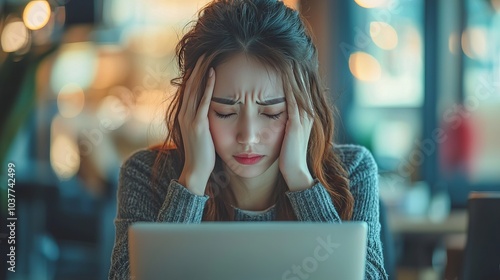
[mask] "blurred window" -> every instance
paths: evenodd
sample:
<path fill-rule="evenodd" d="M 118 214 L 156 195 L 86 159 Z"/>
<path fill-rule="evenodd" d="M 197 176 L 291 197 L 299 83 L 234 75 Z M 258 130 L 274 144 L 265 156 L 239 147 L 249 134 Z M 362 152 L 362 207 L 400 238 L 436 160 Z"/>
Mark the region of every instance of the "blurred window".
<path fill-rule="evenodd" d="M 466 24 L 461 40 L 464 56 L 463 81 L 464 95 L 463 105 L 467 112 L 463 117 L 470 122 L 472 129 L 470 143 L 471 154 L 466 163 L 468 168 L 467 172 L 468 178 L 472 184 L 479 184 L 500 182 L 500 136 L 498 120 L 500 119 L 500 0 L 487 0 L 483 1 L 473 0 L 466 0 L 467 13 Z"/>
<path fill-rule="evenodd" d="M 414 146 L 421 132 L 422 115 L 420 111 L 424 99 L 423 84 L 423 1 L 367 0 L 353 0 L 350 7 L 352 22 L 350 31 L 354 44 L 353 49 L 349 50 L 351 54 L 348 59 L 350 72 L 353 76 L 354 98 L 347 127 L 352 130 L 350 133 L 356 142 L 371 148 L 379 164 L 381 170 L 397 171 Z"/>

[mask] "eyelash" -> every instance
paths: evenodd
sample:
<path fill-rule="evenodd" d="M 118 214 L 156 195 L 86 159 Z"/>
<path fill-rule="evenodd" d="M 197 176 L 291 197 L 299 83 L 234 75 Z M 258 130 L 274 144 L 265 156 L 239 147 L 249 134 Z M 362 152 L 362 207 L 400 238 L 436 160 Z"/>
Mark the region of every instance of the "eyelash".
<path fill-rule="evenodd" d="M 280 113 L 273 115 L 263 114 L 266 116 L 271 119 L 277 120 L 283 112 L 280 112 Z M 235 114 L 231 114 L 223 115 L 225 114 L 220 114 L 217 112 L 215 112 L 217 117 L 222 118 L 220 119 L 225 119 L 230 117 L 231 116 Z"/>

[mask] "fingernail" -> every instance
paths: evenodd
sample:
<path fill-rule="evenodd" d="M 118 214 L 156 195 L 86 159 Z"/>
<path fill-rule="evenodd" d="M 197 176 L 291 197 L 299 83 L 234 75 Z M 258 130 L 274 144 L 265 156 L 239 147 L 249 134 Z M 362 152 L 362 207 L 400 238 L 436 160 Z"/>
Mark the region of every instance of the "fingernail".
<path fill-rule="evenodd" d="M 209 77 L 212 77 L 214 72 L 213 68 L 210 68 L 209 73 Z"/>

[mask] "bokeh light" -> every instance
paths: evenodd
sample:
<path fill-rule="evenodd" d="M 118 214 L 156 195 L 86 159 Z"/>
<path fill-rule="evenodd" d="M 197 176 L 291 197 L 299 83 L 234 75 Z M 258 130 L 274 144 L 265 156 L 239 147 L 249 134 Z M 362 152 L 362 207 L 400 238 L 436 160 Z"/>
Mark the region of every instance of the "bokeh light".
<path fill-rule="evenodd" d="M 94 80 L 91 86 L 96 89 L 104 89 L 109 88 L 114 85 L 124 82 L 125 78 L 129 74 L 130 66 L 127 61 L 126 55 L 122 48 L 115 46 L 100 46 L 99 48 L 97 64 L 97 72 L 95 76 Z"/>
<path fill-rule="evenodd" d="M 24 25 L 20 20 L 15 20 L 8 23 L 3 30 L 1 37 L 1 45 L 4 52 L 15 52 L 21 49 L 26 46 L 29 41 L 29 35 L 28 31 Z"/>
<path fill-rule="evenodd" d="M 94 79 L 95 77 L 97 65 L 97 53 L 95 45 L 89 42 L 83 42 L 79 43 L 75 43 L 65 44 L 60 47 L 59 53 L 55 60 L 51 75 L 51 79 L 50 81 L 53 92 L 59 92 L 61 88 L 68 84 L 76 84 L 84 89 L 88 88 Z"/>
<path fill-rule="evenodd" d="M 142 92 L 137 98 L 136 105 L 133 109 L 132 113 L 134 118 L 144 123 L 149 124 L 153 123 L 158 124 L 163 122 L 164 113 L 167 109 L 168 103 L 165 102 L 168 95 L 164 91 L 160 90 L 148 90 Z"/>
<path fill-rule="evenodd" d="M 283 0 L 284 4 L 289 7 L 294 9 L 297 10 L 299 9 L 299 1 L 297 0 Z"/>
<path fill-rule="evenodd" d="M 356 3 L 360 6 L 364 8 L 375 8 L 383 6 L 386 4 L 387 0 L 355 0 Z"/>
<path fill-rule="evenodd" d="M 462 44 L 462 48 L 465 54 L 470 58 L 478 60 L 486 60 L 488 57 L 488 42 L 487 44 L 488 37 L 486 28 L 477 26 L 475 27 L 470 27 L 465 30 L 462 34 L 461 42 Z"/>
<path fill-rule="evenodd" d="M 381 68 L 380 64 L 376 58 L 364 52 L 354 52 L 349 58 L 349 67 L 352 74 L 358 79 L 362 81 L 372 82 L 381 79 Z"/>
<path fill-rule="evenodd" d="M 79 171 L 81 160 L 78 145 L 76 140 L 65 128 L 64 120 L 59 116 L 57 116 L 52 120 L 51 127 L 50 161 L 50 163 L 57 177 L 62 180 L 67 180 L 74 176 Z"/>
<path fill-rule="evenodd" d="M 59 92 L 57 98 L 57 103 L 60 115 L 66 118 L 72 118 L 76 116 L 82 112 L 85 102 L 85 96 L 84 92 L 82 88 L 75 84 L 68 84 L 63 87 Z"/>
<path fill-rule="evenodd" d="M 50 18 L 51 14 L 51 9 L 49 3 L 46 1 L 30 1 L 26 6 L 23 13 L 23 20 L 26 27 L 32 30 L 37 30 L 43 28 L 48 22 Z"/>
<path fill-rule="evenodd" d="M 387 50 L 391 50 L 397 47 L 398 43 L 398 35 L 395 29 L 391 25 L 384 22 L 370 22 L 370 35 L 375 44 L 382 49 Z"/>
<path fill-rule="evenodd" d="M 108 130 L 115 130 L 122 126 L 130 117 L 130 110 L 126 104 L 118 97 L 114 95 L 109 95 L 102 99 L 98 107 L 96 114 L 102 125 Z"/>

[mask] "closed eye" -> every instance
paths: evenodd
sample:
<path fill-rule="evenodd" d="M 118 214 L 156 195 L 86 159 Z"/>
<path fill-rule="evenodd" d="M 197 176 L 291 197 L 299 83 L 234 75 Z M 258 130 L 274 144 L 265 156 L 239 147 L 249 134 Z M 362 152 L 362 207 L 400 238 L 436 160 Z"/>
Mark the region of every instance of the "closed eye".
<path fill-rule="evenodd" d="M 217 112 L 215 112 L 217 117 L 222 118 L 220 119 L 225 119 L 231 117 L 232 115 L 236 115 L 234 113 L 230 114 L 221 114 Z M 262 114 L 269 118 L 272 119 L 279 119 L 283 112 L 280 112 L 280 113 L 272 115 L 266 114 Z"/>
<path fill-rule="evenodd" d="M 282 114 L 284 112 L 280 112 L 280 113 L 273 115 L 263 114 L 266 116 L 272 119 L 279 119 L 279 118 Z"/>
<path fill-rule="evenodd" d="M 222 119 L 229 118 L 231 115 L 235 115 L 233 114 L 229 114 L 223 115 L 225 114 L 220 114 L 217 112 L 215 112 L 217 117 L 222 118 Z"/>

